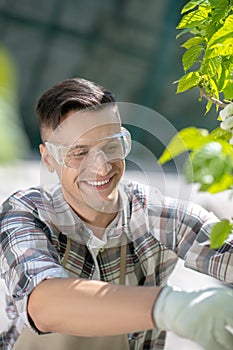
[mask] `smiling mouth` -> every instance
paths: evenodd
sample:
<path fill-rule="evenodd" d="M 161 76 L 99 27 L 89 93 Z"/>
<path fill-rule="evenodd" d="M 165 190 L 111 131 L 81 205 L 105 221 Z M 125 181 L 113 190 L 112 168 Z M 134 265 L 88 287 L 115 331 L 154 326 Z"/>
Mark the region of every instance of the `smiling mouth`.
<path fill-rule="evenodd" d="M 86 181 L 88 185 L 95 187 L 102 187 L 108 184 L 109 184 L 109 183 L 111 180 L 111 178 L 108 179 L 100 181 Z"/>

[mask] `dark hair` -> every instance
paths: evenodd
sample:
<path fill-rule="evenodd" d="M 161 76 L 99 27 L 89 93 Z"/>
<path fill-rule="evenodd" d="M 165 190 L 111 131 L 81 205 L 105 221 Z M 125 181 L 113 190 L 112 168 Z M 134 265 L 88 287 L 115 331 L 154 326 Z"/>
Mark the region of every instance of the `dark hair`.
<path fill-rule="evenodd" d="M 36 111 L 38 115 L 41 134 L 43 133 L 43 129 L 49 128 L 56 129 L 61 122 L 62 116 L 72 110 L 80 110 L 97 106 L 102 104 L 116 102 L 111 92 L 106 90 L 105 88 L 98 84 L 81 78 L 74 78 L 72 79 L 68 79 L 55 85 L 45 92 L 39 99 L 36 107 Z"/>

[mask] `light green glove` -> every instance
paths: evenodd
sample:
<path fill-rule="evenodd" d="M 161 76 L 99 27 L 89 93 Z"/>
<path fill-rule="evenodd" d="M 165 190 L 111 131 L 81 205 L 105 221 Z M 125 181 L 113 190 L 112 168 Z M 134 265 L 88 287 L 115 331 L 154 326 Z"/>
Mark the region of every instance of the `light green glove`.
<path fill-rule="evenodd" d="M 231 333 L 233 329 L 233 291 L 229 288 L 212 288 L 199 291 L 189 292 L 176 290 L 171 287 L 165 287 L 158 296 L 153 310 L 153 314 L 155 325 L 161 330 L 171 331 L 182 337 L 187 338 L 199 344 L 206 350 L 233 350 L 233 333 Z"/>

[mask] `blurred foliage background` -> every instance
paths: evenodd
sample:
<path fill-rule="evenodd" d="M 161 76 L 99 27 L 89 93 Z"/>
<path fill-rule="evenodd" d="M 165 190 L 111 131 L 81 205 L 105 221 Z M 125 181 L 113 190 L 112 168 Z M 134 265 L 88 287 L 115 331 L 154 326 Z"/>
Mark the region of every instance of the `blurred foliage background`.
<path fill-rule="evenodd" d="M 4 47 L 0 47 L 0 121 L 1 125 L 0 132 L 0 163 L 7 163 L 13 160 L 27 156 L 29 152 L 29 144 L 23 128 L 20 116 L 18 100 L 18 75 L 14 60 L 9 51 Z"/>
<path fill-rule="evenodd" d="M 64 79 L 76 76 L 82 77 L 98 82 L 113 91 L 118 101 L 136 103 L 154 109 L 168 119 L 174 126 L 178 130 L 191 125 L 213 129 L 216 118 L 200 118 L 205 112 L 205 103 L 198 103 L 198 93 L 195 89 L 182 94 L 176 95 L 176 85 L 172 83 L 177 80 L 183 74 L 181 62 L 181 57 L 183 50 L 180 46 L 182 41 L 176 40 L 177 31 L 176 27 L 180 20 L 180 10 L 187 1 L 164 0 L 160 1 L 148 0 L 144 1 L 138 0 L 65 0 L 0 0 L 0 45 L 13 57 L 14 65 L 13 69 L 17 74 L 17 82 L 13 86 L 18 102 L 14 109 L 15 115 L 14 122 L 22 136 L 24 132 L 24 145 L 26 151 L 28 143 L 30 151 L 23 154 L 34 158 L 38 157 L 38 145 L 40 141 L 38 125 L 34 110 L 37 98 L 48 88 L 55 83 Z M 157 144 L 154 151 L 158 155 L 163 151 L 164 145 Z M 7 130 L 11 130 L 11 141 L 17 144 L 13 126 Z M 9 117 L 5 115 L 1 125 L 1 130 L 7 125 Z M 150 144 L 150 138 L 141 135 L 140 137 Z M 0 70 L 4 71 L 8 68 L 1 63 Z"/>

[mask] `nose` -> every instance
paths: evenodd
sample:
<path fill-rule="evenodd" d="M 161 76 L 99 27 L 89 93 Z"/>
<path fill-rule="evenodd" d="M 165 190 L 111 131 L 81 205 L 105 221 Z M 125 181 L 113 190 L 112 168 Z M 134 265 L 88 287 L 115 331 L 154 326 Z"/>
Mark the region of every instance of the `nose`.
<path fill-rule="evenodd" d="M 100 175 L 101 176 L 107 175 L 111 170 L 112 168 L 112 166 L 108 159 L 103 151 L 99 151 L 96 155 L 93 164 L 93 168 L 95 168 L 96 173 Z"/>

